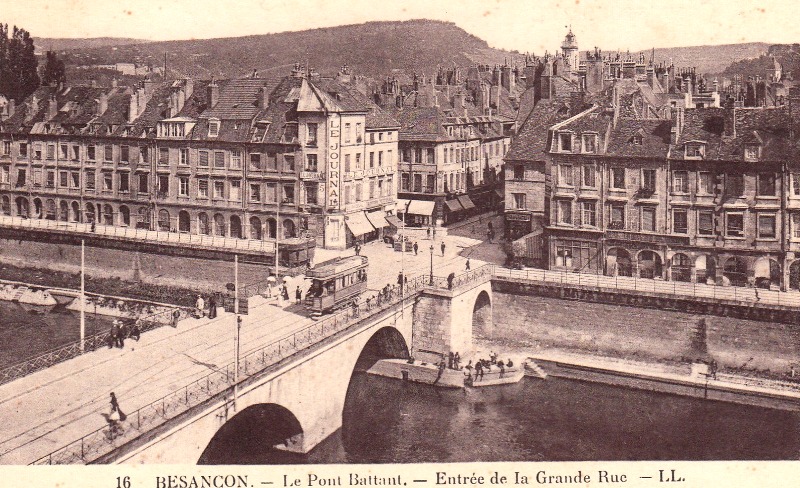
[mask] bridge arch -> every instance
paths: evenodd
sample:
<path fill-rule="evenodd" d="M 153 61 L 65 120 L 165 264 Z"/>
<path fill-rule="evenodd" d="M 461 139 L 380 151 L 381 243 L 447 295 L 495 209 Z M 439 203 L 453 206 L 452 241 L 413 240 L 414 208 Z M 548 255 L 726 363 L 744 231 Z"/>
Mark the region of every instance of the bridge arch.
<path fill-rule="evenodd" d="M 284 406 L 274 403 L 260 403 L 251 405 L 237 413 L 221 426 L 208 444 L 197 464 L 250 464 L 257 463 L 282 464 L 299 462 L 301 458 L 292 451 L 293 446 L 302 446 L 303 436 L 303 429 L 300 421 L 295 414 Z"/>
<path fill-rule="evenodd" d="M 477 335 L 487 337 L 491 336 L 493 331 L 492 308 L 492 303 L 489 294 L 486 290 L 481 290 L 475 301 L 472 312 L 472 325 L 473 333 Z"/>

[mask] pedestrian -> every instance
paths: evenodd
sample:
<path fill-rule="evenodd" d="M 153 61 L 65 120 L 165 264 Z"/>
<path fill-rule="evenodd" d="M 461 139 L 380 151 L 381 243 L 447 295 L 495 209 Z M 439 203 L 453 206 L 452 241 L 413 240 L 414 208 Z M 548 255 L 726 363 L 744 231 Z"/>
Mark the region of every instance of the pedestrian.
<path fill-rule="evenodd" d="M 140 338 L 141 332 L 140 328 L 137 322 L 133 324 L 130 334 L 130 337 L 138 342 Z"/>
<path fill-rule="evenodd" d="M 465 264 L 465 268 L 467 272 L 468 271 L 470 270 L 470 261 L 468 257 Z"/>
<path fill-rule="evenodd" d="M 201 318 L 205 316 L 205 302 L 202 296 L 198 294 L 197 298 L 195 308 L 196 306 L 196 310 L 197 318 Z"/>
<path fill-rule="evenodd" d="M 441 245 L 441 249 L 442 257 L 444 257 L 445 253 L 446 246 L 444 241 L 442 241 Z"/>
<path fill-rule="evenodd" d="M 413 250 L 415 255 L 418 255 L 418 243 L 415 241 L 413 244 Z"/>
<path fill-rule="evenodd" d="M 295 294 L 296 296 L 296 302 L 297 304 L 301 304 L 302 298 L 302 292 L 299 286 L 297 286 Z"/>
<path fill-rule="evenodd" d="M 90 229 L 92 233 L 96 232 L 96 222 L 93 220 L 92 220 Z"/>
<path fill-rule="evenodd" d="M 475 378 L 476 380 L 484 378 L 483 377 L 483 365 L 482 361 L 478 361 L 475 366 L 475 372 L 476 370 Z"/>
<path fill-rule="evenodd" d="M 107 340 L 108 348 L 112 348 L 116 345 L 117 328 L 116 324 L 112 323 L 112 326 L 109 333 Z"/>
<path fill-rule="evenodd" d="M 490 230 L 488 231 L 487 232 L 487 238 L 490 243 L 492 242 L 492 231 Z"/>
<path fill-rule="evenodd" d="M 429 228 L 426 229 L 427 233 L 427 239 L 430 239 L 431 237 L 431 229 Z"/>
<path fill-rule="evenodd" d="M 355 246 L 355 252 L 356 256 L 360 256 L 361 246 L 357 243 Z"/>
<path fill-rule="evenodd" d="M 290 298 L 289 296 L 288 289 L 287 285 L 284 283 L 282 290 L 282 300 L 283 298 L 284 302 L 288 302 Z"/>
<path fill-rule="evenodd" d="M 448 355 L 448 368 L 450 369 L 454 369 L 454 354 L 451 350 Z"/>
<path fill-rule="evenodd" d="M 124 339 L 128 337 L 128 333 L 129 333 L 127 326 L 125 323 L 121 323 L 120 327 L 119 338 L 119 347 L 122 348 L 124 347 Z"/>
<path fill-rule="evenodd" d="M 455 273 L 451 272 L 447 277 L 448 289 L 452 289 L 455 276 Z"/>
<path fill-rule="evenodd" d="M 209 313 L 208 315 L 210 319 L 212 319 L 216 318 L 217 314 L 217 302 L 215 294 L 211 293 L 209 300 Z"/>
<path fill-rule="evenodd" d="M 460 356 L 458 352 L 457 351 L 454 355 L 454 369 L 458 370 L 459 368 L 460 370 Z"/>

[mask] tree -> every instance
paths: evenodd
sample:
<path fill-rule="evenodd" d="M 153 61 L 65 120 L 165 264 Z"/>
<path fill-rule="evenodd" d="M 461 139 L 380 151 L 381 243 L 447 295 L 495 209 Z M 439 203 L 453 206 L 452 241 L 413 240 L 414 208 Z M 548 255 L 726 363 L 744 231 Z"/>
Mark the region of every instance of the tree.
<path fill-rule="evenodd" d="M 42 85 L 55 86 L 61 83 L 65 83 L 66 79 L 65 66 L 63 61 L 57 57 L 56 53 L 52 51 L 47 51 L 44 66 L 42 70 L 41 81 Z"/>
<path fill-rule="evenodd" d="M 21 101 L 31 94 L 39 87 L 40 81 L 37 71 L 38 61 L 35 55 L 33 40 L 27 31 L 14 26 L 12 36 L 8 37 L 8 24 L 0 26 L 0 92 L 9 98 Z"/>

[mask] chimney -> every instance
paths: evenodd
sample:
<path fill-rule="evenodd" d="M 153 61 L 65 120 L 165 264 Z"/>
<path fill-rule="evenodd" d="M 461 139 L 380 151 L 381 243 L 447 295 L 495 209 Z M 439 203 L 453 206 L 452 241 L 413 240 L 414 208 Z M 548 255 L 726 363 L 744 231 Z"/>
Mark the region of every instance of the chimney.
<path fill-rule="evenodd" d="M 266 109 L 268 108 L 270 103 L 269 98 L 270 93 L 269 92 L 266 86 L 265 86 L 260 89 L 260 93 L 259 106 L 262 109 Z"/>
<path fill-rule="evenodd" d="M 97 116 L 101 116 L 102 115 L 106 112 L 107 108 L 108 101 L 108 97 L 106 93 L 101 93 L 98 100 L 97 112 Z"/>
<path fill-rule="evenodd" d="M 193 93 L 193 80 L 190 78 L 184 79 L 185 95 L 188 100 L 192 95 Z"/>
<path fill-rule="evenodd" d="M 56 99 L 55 96 L 51 96 L 49 100 L 48 105 L 47 120 L 51 120 L 52 119 L 57 115 L 58 111 L 58 104 Z"/>
<path fill-rule="evenodd" d="M 129 100 L 128 115 L 127 119 L 128 123 L 132 123 L 138 116 L 138 100 L 137 93 L 135 92 L 131 94 Z"/>
<path fill-rule="evenodd" d="M 15 113 L 15 100 L 11 98 L 8 102 L 7 109 L 7 113 L 8 117 L 12 117 Z"/>
<path fill-rule="evenodd" d="M 684 124 L 684 107 L 676 107 L 672 112 L 671 117 L 672 117 L 671 140 L 671 144 L 677 144 L 677 142 L 681 136 Z"/>
<path fill-rule="evenodd" d="M 118 86 L 118 82 L 116 78 L 113 78 L 112 81 L 112 88 L 117 88 Z"/>
<path fill-rule="evenodd" d="M 458 93 L 453 96 L 453 105 L 455 110 L 458 110 L 466 107 L 465 100 L 465 95 L 462 93 Z"/>
<path fill-rule="evenodd" d="M 219 87 L 214 79 L 210 83 L 207 88 L 207 104 L 209 108 L 213 107 L 217 104 L 219 95 Z"/>
<path fill-rule="evenodd" d="M 28 112 L 25 117 L 25 121 L 26 123 L 32 120 L 37 114 L 39 110 L 39 100 L 37 96 L 33 95 L 31 99 Z"/>
<path fill-rule="evenodd" d="M 724 134 L 727 136 L 736 137 L 736 108 L 728 106 L 724 110 Z"/>

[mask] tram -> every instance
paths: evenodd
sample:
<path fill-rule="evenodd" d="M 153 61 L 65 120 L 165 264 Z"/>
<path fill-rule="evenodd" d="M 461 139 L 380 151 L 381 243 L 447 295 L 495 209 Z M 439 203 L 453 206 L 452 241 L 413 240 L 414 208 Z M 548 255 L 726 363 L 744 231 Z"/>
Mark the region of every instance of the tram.
<path fill-rule="evenodd" d="M 344 258 L 338 258 L 321 263 L 306 272 L 306 276 L 312 280 L 312 284 L 305 298 L 305 304 L 313 314 L 320 315 L 353 304 L 359 295 L 367 289 L 367 278 L 368 258 L 363 256 L 352 256 Z"/>

